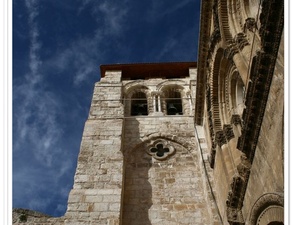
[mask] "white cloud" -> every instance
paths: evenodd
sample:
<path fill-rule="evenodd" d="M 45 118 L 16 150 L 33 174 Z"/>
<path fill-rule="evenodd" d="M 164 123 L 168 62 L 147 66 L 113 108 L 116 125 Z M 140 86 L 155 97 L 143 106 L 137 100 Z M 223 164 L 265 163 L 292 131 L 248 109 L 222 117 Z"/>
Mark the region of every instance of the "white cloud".
<path fill-rule="evenodd" d="M 156 59 L 159 61 L 164 57 L 167 55 L 170 55 L 171 52 L 175 52 L 173 51 L 176 50 L 176 46 L 178 42 L 176 39 L 172 38 L 171 38 L 166 42 L 165 42 L 164 46 L 162 48 L 156 56 Z"/>
<path fill-rule="evenodd" d="M 125 23 L 125 18 L 128 12 L 128 8 L 126 6 L 126 1 L 123 2 L 123 4 L 114 4 L 110 1 L 107 0 L 99 4 L 95 9 L 94 13 L 101 19 L 99 20 L 104 20 L 105 22 L 105 30 L 107 34 L 111 34 L 115 35 L 120 34 L 121 30 L 122 32 L 124 21 Z M 100 16 L 101 14 L 103 15 L 99 17 L 99 13 L 101 13 Z"/>
<path fill-rule="evenodd" d="M 39 32 L 37 20 L 38 12 L 38 1 L 34 0 L 26 0 L 25 2 L 29 16 L 28 23 L 29 27 L 30 39 L 29 65 L 30 71 L 25 76 L 26 79 L 20 84 L 14 86 L 14 101 L 16 102 L 14 111 L 18 113 L 18 115 L 14 114 L 14 123 L 16 135 L 14 139 L 14 151 L 33 151 L 34 157 L 49 167 L 52 165 L 53 156 L 57 153 L 58 149 L 53 149 L 62 131 L 58 123 L 56 118 L 59 111 L 60 105 L 59 101 L 55 95 L 43 89 L 43 77 L 40 71 L 40 68 L 42 64 L 40 57 L 41 44 L 39 40 Z M 34 145 L 34 148 L 29 147 Z"/>
<path fill-rule="evenodd" d="M 38 69 L 41 64 L 41 62 L 38 53 L 42 45 L 41 44 L 38 40 L 39 34 L 38 27 L 36 21 L 36 17 L 39 15 L 38 8 L 37 0 L 26 0 L 25 3 L 29 15 L 28 24 L 30 28 L 30 59 L 29 66 L 31 70 L 31 75 L 29 79 L 30 79 L 32 83 L 36 83 L 40 80 L 40 76 L 38 73 Z"/>
<path fill-rule="evenodd" d="M 65 71 L 71 67 L 75 71 L 73 79 L 74 84 L 78 85 L 86 80 L 92 74 L 99 71 L 98 67 L 99 59 L 103 59 L 111 52 L 108 48 L 108 43 L 113 39 L 116 43 L 126 27 L 126 19 L 129 9 L 126 3 L 128 1 L 118 2 L 118 3 L 106 0 L 100 2 L 98 1 L 84 0 L 81 4 L 78 11 L 79 14 L 84 10 L 90 10 L 97 24 L 96 28 L 91 36 L 81 36 L 73 40 L 50 59 L 44 63 L 51 67 L 61 71 Z"/>
<path fill-rule="evenodd" d="M 167 5 L 162 1 L 152 0 L 152 7 L 149 11 L 147 17 L 148 21 L 156 22 L 158 18 L 159 19 L 167 15 L 171 14 L 187 5 L 188 4 L 196 0 L 183 0 L 178 2 L 177 4 L 172 2 L 172 4 Z"/>
<path fill-rule="evenodd" d="M 107 35 L 118 35 L 124 28 L 124 24 L 126 24 L 126 17 L 128 13 L 128 1 L 126 0 L 117 2 L 115 1 L 108 0 L 96 1 L 89 0 L 85 0 L 81 2 L 81 6 L 79 8 L 78 13 L 79 13 L 91 4 L 92 4 L 91 8 L 92 12 L 92 14 L 99 25 L 99 28 L 101 25 L 101 33 Z"/>

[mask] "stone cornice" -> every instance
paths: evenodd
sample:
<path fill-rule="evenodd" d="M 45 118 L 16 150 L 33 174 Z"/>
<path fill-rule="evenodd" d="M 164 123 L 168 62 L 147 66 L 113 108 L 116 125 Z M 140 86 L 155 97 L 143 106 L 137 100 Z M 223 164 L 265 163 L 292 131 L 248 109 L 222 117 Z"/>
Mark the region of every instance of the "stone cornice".
<path fill-rule="evenodd" d="M 244 152 L 252 164 L 258 139 L 268 97 L 273 75 L 283 28 L 283 22 L 284 18 L 283 11 L 283 1 L 277 0 L 272 1 L 264 1 L 262 6 L 263 8 L 261 16 L 260 14 L 261 22 L 261 27 L 259 31 L 261 38 L 262 51 L 259 51 L 253 60 L 250 77 L 250 80 L 246 97 L 246 108 L 243 114 L 243 121 L 242 134 L 238 141 L 238 144 L 237 148 Z"/>
<path fill-rule="evenodd" d="M 242 118 L 242 135 L 238 138 L 237 148 L 244 153 L 238 166 L 239 178 L 233 178 L 232 189 L 228 194 L 227 207 L 227 216 L 229 224 L 245 224 L 240 214 L 245 195 L 250 174 L 250 170 L 254 157 L 264 114 L 267 102 L 277 57 L 278 49 L 280 44 L 283 27 L 284 15 L 284 0 L 271 0 L 262 2 L 262 12 L 260 16 L 260 20 L 261 26 L 259 32 L 261 39 L 261 44 L 262 50 L 254 57 L 251 69 L 250 80 L 246 97 L 246 108 L 244 111 Z M 234 124 L 239 122 L 234 119 L 233 119 Z M 244 182 L 237 182 L 241 180 Z"/>
<path fill-rule="evenodd" d="M 213 1 L 209 0 L 202 0 L 201 4 L 200 27 L 198 49 L 198 55 L 197 78 L 196 97 L 195 114 L 195 122 L 199 125 L 203 125 L 204 105 L 205 100 L 206 82 L 206 61 L 208 53 L 209 47 L 210 32 Z"/>

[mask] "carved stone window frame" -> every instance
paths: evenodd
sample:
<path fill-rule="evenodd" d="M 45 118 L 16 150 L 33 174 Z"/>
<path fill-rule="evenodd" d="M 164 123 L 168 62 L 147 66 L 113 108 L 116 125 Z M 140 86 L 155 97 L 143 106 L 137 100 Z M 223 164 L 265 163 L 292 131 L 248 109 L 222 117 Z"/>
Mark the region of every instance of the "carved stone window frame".
<path fill-rule="evenodd" d="M 230 79 L 230 85 L 231 107 L 231 116 L 235 114 L 236 114 L 241 116 L 245 107 L 244 99 L 245 93 L 245 86 L 241 77 L 238 72 L 239 71 L 233 71 L 232 75 Z"/>
<path fill-rule="evenodd" d="M 175 153 L 175 149 L 173 145 L 172 146 L 170 142 L 163 140 L 156 140 L 156 141 L 149 144 L 146 149 L 146 152 L 154 158 L 158 160 L 164 160 L 168 158 L 174 154 Z"/>

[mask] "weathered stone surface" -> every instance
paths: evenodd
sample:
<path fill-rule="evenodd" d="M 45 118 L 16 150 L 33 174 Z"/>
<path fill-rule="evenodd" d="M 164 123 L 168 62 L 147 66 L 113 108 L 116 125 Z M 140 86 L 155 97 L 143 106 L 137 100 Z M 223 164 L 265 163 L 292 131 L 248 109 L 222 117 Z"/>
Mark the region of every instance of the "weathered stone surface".
<path fill-rule="evenodd" d="M 13 210 L 13 224 L 36 224 L 92 225 L 96 224 L 123 225 L 140 225 L 214 224 L 255 225 L 259 221 L 266 224 L 276 221 L 283 223 L 284 161 L 283 121 L 284 109 L 284 72 L 283 4 L 283 0 L 253 1 L 249 4 L 242 1 L 220 1 L 202 0 L 200 36 L 197 68 L 186 68 L 186 76 L 168 78 L 148 71 L 149 76 L 144 79 L 133 79 L 140 74 L 132 74 L 132 79 L 122 79 L 122 71 L 114 70 L 106 70 L 106 74 L 95 85 L 89 116 L 84 129 L 73 188 L 69 195 L 67 212 L 63 217 L 55 218 L 28 210 L 18 209 Z M 125 65 L 141 69 L 143 65 Z M 176 110 L 172 115 L 169 110 L 175 106 Z M 170 103 L 171 97 L 177 100 Z"/>

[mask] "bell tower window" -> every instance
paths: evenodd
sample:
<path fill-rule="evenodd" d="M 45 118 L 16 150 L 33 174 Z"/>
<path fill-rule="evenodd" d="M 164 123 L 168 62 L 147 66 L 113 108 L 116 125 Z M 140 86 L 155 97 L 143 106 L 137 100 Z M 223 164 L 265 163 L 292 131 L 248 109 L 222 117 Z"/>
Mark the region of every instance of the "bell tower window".
<path fill-rule="evenodd" d="M 138 93 L 134 93 L 131 98 L 131 115 L 133 116 L 144 115 L 148 115 L 148 111 L 147 98 L 145 93 L 141 92 L 136 92 Z"/>
<path fill-rule="evenodd" d="M 182 110 L 182 106 L 181 93 L 175 89 L 170 89 L 167 94 L 166 100 L 167 110 L 167 115 L 181 115 L 183 114 Z"/>

